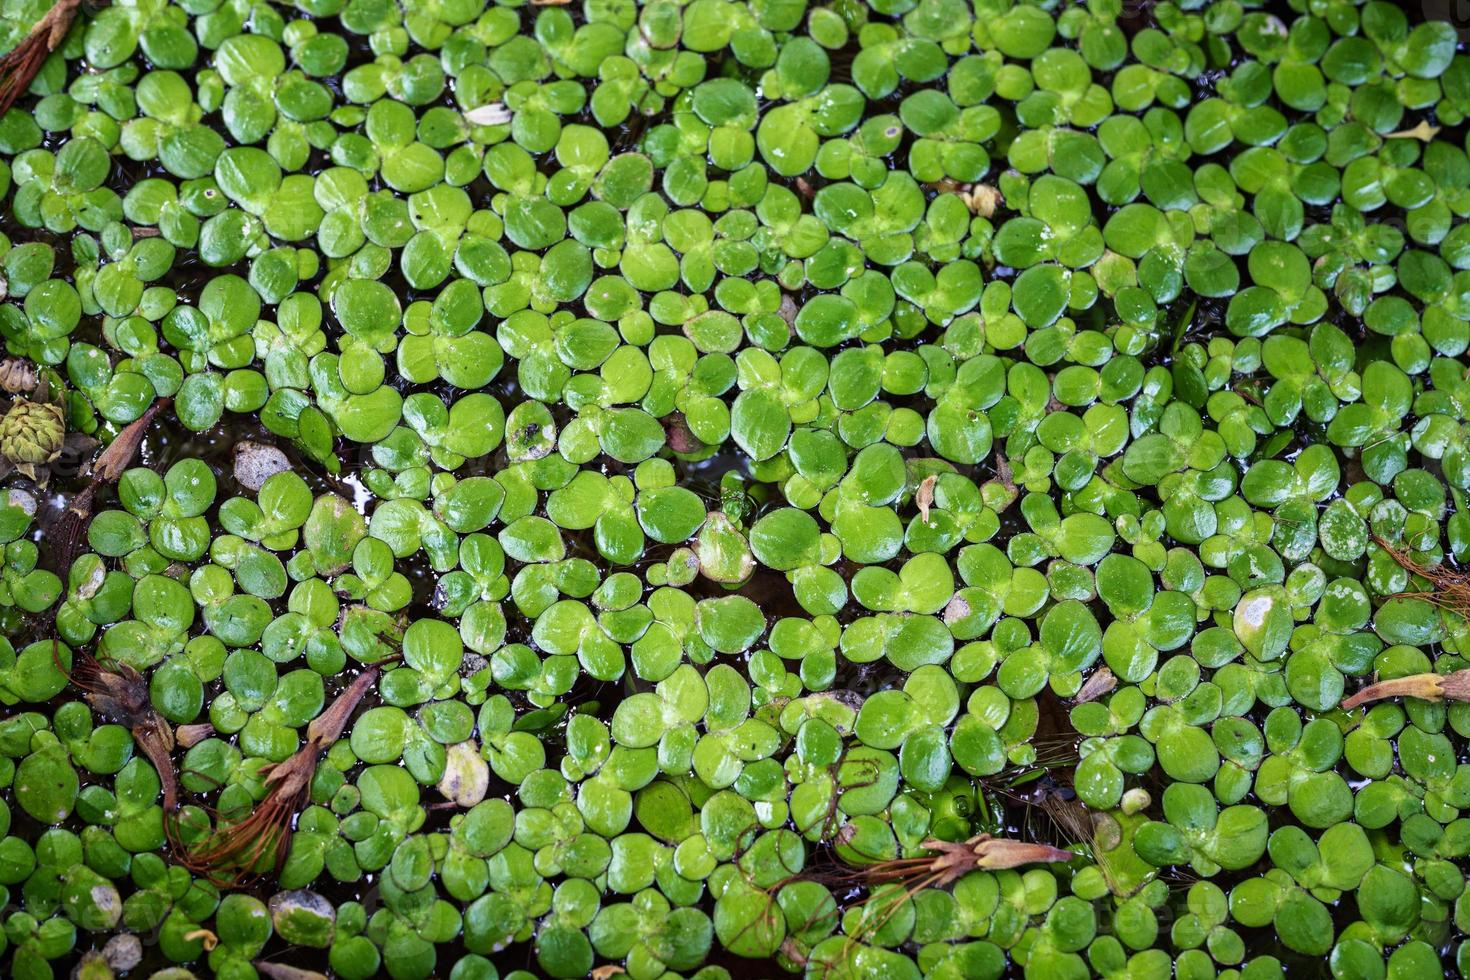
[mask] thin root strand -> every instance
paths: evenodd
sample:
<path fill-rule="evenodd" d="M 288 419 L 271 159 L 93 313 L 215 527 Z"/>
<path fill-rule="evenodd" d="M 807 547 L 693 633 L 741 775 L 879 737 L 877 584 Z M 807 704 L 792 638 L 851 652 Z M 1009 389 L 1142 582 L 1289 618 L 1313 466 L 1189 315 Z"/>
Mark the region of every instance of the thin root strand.
<path fill-rule="evenodd" d="M 1375 543 L 1405 571 L 1428 582 L 1431 587 L 1428 591 L 1406 591 L 1393 594 L 1387 598 L 1415 599 L 1433 604 L 1443 610 L 1470 621 L 1470 574 L 1444 565 L 1426 566 L 1416 561 L 1407 549 L 1390 544 L 1382 538 L 1374 536 Z"/>
<path fill-rule="evenodd" d="M 321 756 L 340 736 L 349 718 L 379 675 L 379 666 L 366 667 L 308 727 L 306 743 L 287 760 L 269 767 L 263 774 L 267 793 L 246 818 L 230 826 L 217 828 L 210 837 L 191 848 L 182 849 L 181 862 L 194 873 L 204 875 L 220 887 L 233 887 L 266 871 L 280 868 L 288 855 L 295 817 L 309 800 L 311 783 Z"/>

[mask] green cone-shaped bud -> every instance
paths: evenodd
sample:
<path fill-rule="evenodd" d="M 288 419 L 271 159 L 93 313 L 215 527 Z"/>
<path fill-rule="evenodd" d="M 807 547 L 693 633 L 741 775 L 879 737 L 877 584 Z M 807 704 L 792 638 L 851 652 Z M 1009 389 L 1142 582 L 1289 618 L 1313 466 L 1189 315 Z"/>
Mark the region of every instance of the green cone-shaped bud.
<path fill-rule="evenodd" d="M 0 421 L 0 454 L 13 464 L 33 466 L 50 462 L 59 455 L 65 438 L 65 424 L 62 410 L 54 405 L 23 400 L 16 401 Z"/>

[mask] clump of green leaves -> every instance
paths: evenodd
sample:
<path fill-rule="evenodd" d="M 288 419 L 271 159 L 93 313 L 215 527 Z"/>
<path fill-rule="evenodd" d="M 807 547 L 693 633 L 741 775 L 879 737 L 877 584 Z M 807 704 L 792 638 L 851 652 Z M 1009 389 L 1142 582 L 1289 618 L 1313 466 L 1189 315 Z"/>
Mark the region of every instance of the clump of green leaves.
<path fill-rule="evenodd" d="M 0 196 L 12 219 L 0 241 L 0 666 L 0 974 L 34 980 L 135 970 L 302 979 L 292 948 L 346 979 L 528 976 L 502 954 L 542 976 L 725 977 L 734 956 L 813 976 L 1282 976 L 1292 957 L 1322 957 L 1342 978 L 1430 974 L 1445 955 L 1470 969 L 1465 887 L 1470 589 L 1467 156 L 1470 68 L 1452 26 L 1379 0 L 1160 3 L 918 0 L 833 4 L 728 2 L 184 5 L 158 0 L 95 9 L 25 0 L 0 13 Z"/>

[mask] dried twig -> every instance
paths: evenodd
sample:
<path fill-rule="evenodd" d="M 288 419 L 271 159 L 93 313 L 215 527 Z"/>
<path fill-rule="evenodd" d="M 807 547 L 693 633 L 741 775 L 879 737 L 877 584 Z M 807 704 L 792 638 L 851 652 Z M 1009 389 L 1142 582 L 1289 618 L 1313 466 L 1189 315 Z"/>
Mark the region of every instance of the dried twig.
<path fill-rule="evenodd" d="M 123 428 L 112 441 L 98 456 L 93 466 L 92 481 L 71 501 L 49 531 L 61 569 L 69 569 L 82 535 L 92 516 L 100 491 L 118 479 L 131 463 L 156 416 L 171 404 L 172 398 L 163 398 L 156 401 L 136 420 Z"/>
<path fill-rule="evenodd" d="M 0 116 L 8 111 L 20 96 L 26 92 L 49 56 L 60 46 L 75 19 L 81 0 L 58 0 L 33 26 L 25 38 L 0 60 Z"/>
<path fill-rule="evenodd" d="M 286 964 L 257 960 L 253 964 L 257 971 L 269 980 L 327 980 L 325 975 L 317 971 L 291 966 Z"/>

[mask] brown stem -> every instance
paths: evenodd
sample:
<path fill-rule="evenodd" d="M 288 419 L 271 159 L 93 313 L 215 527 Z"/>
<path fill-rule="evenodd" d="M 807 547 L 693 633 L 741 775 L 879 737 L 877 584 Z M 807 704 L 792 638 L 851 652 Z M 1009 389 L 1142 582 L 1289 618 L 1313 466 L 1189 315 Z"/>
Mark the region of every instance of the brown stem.
<path fill-rule="evenodd" d="M 1342 709 L 1350 711 L 1365 703 L 1393 697 L 1411 697 L 1433 702 L 1447 700 L 1461 702 L 1470 700 L 1470 669 L 1464 669 L 1447 674 L 1423 673 L 1376 682 L 1365 687 L 1341 702 Z"/>
<path fill-rule="evenodd" d="M 93 465 L 94 482 L 99 480 L 106 483 L 115 482 L 129 466 L 147 432 L 157 415 L 172 403 L 172 397 L 164 397 L 153 402 L 138 419 L 126 425 L 99 455 Z"/>
<path fill-rule="evenodd" d="M 332 704 L 308 725 L 308 741 L 315 744 L 321 751 L 325 751 L 339 738 L 346 722 L 371 686 L 375 683 L 381 668 L 375 664 L 364 668 L 337 697 Z"/>
<path fill-rule="evenodd" d="M 998 487 L 1002 498 L 998 503 L 993 505 L 998 512 L 1004 512 L 1019 498 L 1019 494 L 1012 469 L 1008 461 L 1003 454 L 997 453 L 995 457 L 996 477 L 986 482 L 985 487 Z M 996 491 L 991 491 L 992 496 Z"/>
<path fill-rule="evenodd" d="M 174 743 L 173 733 L 167 722 L 155 712 L 150 712 L 150 717 L 131 730 L 140 750 L 159 774 L 162 787 L 163 807 L 166 815 L 174 814 L 178 807 L 178 785 L 172 762 L 171 750 Z"/>
<path fill-rule="evenodd" d="M 861 920 L 844 945 L 844 957 L 849 945 L 875 935 L 887 924 L 903 905 L 925 888 L 942 885 L 939 873 L 927 873 L 879 899 L 875 894 L 864 903 Z"/>
<path fill-rule="evenodd" d="M 0 116 L 8 111 L 19 97 L 28 89 L 48 57 L 61 45 L 80 7 L 80 0 L 58 0 L 33 26 L 25 38 L 0 60 Z"/>
<path fill-rule="evenodd" d="M 977 858 L 976 865 L 983 870 L 997 870 L 1014 868 L 1033 863 L 1063 863 L 1072 860 L 1076 855 L 1069 851 L 1046 844 L 1035 844 L 981 835 L 982 839 L 973 847 Z"/>

